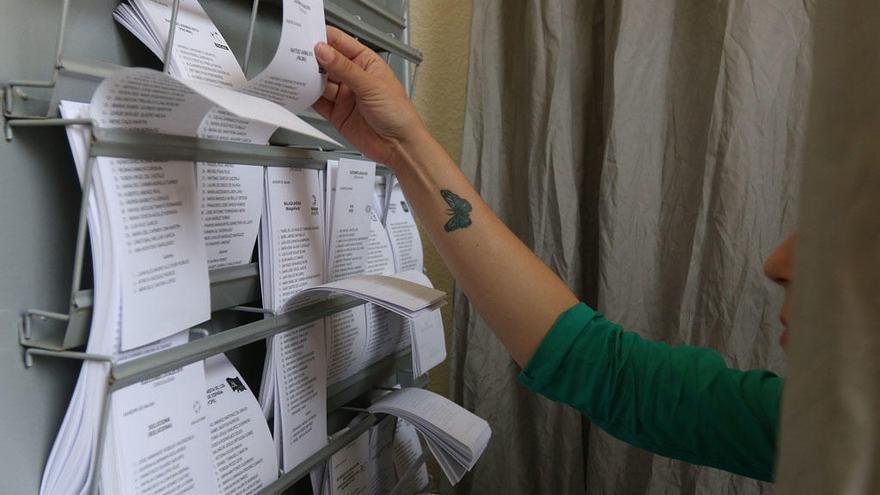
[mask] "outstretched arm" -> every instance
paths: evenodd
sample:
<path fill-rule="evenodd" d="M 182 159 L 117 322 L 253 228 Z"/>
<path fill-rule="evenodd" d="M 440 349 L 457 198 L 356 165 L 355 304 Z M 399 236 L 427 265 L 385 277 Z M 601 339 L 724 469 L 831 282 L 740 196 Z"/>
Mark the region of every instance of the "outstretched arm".
<path fill-rule="evenodd" d="M 501 222 L 470 184 L 450 157 L 428 132 L 395 75 L 378 55 L 341 31 L 328 26 L 328 44 L 320 44 L 315 48 L 319 63 L 328 73 L 328 84 L 323 96 L 313 107 L 338 129 L 341 134 L 368 157 L 393 169 L 422 226 L 446 263 L 457 283 L 483 318 L 520 365 L 525 365 L 560 314 L 578 302 L 572 291 Z"/>
<path fill-rule="evenodd" d="M 447 154 L 428 133 L 393 73 L 375 53 L 336 29 L 328 28 L 328 45 L 319 45 L 315 51 L 330 80 L 323 98 L 313 106 L 368 157 L 392 167 L 425 230 L 471 302 L 521 366 L 520 381 L 533 391 L 580 409 L 593 423 L 629 443 L 664 455 L 765 480 L 771 480 L 781 378 L 759 370 L 745 372 L 729 369 L 715 351 L 684 346 L 670 347 L 626 332 L 583 304 L 576 306 L 577 298 L 490 210 Z"/>

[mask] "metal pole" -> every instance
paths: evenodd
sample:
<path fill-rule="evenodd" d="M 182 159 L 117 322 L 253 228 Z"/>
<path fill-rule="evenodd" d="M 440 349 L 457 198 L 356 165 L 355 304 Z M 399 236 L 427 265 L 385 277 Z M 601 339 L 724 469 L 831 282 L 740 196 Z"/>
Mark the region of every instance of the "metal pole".
<path fill-rule="evenodd" d="M 34 127 L 57 126 L 80 125 L 93 125 L 93 120 L 89 118 L 38 118 L 36 119 L 18 119 L 9 121 L 8 124 L 11 127 Z"/>
<path fill-rule="evenodd" d="M 93 495 L 99 494 L 102 459 L 104 451 L 104 444 L 106 440 L 106 434 L 111 398 L 111 393 L 108 385 L 105 389 L 105 395 L 99 419 L 99 427 L 97 435 L 97 442 L 93 475 L 89 492 Z M 112 367 L 109 374 L 112 375 Z"/>
<path fill-rule="evenodd" d="M 64 38 L 69 10 L 70 0 L 63 0 L 62 5 L 62 10 L 58 34 L 56 42 L 55 59 L 56 71 L 61 64 L 61 60 L 64 46 Z"/>
<path fill-rule="evenodd" d="M 113 362 L 113 358 L 110 356 L 90 353 L 67 351 L 54 351 L 36 348 L 29 348 L 25 350 L 25 367 L 30 368 L 33 364 L 33 355 L 46 356 L 56 358 L 73 359 L 87 361 L 94 361 Z"/>
<path fill-rule="evenodd" d="M 420 64 L 416 64 L 412 74 L 410 83 L 409 92 L 409 97 L 411 101 L 413 98 L 417 79 L 418 71 Z M 407 61 L 407 66 L 409 63 Z"/>
<path fill-rule="evenodd" d="M 93 173 L 96 157 L 90 157 L 87 162 L 84 173 L 82 188 L 82 196 L 80 208 L 74 264 L 74 268 L 71 287 L 71 305 L 75 295 L 81 288 L 81 284 L 84 260 L 85 247 L 86 241 L 89 198 L 93 180 Z"/>
<path fill-rule="evenodd" d="M 172 6 L 172 10 L 168 35 L 164 55 L 164 61 L 163 72 L 170 73 L 170 64 L 176 30 L 177 18 L 178 16 L 180 0 L 174 0 Z"/>
<path fill-rule="evenodd" d="M 52 80 L 52 87 L 57 80 L 61 66 L 61 62 L 64 46 L 64 42 L 67 20 L 69 12 L 69 8 L 70 0 L 63 0 L 61 16 L 56 43 L 55 57 Z M 50 108 L 46 113 L 46 117 L 51 117 L 51 105 Z M 7 139 L 11 139 L 11 130 Z"/>
<path fill-rule="evenodd" d="M 247 76 L 250 60 L 253 37 L 255 29 L 255 24 L 257 16 L 259 3 L 260 0 L 253 0 L 253 4 L 252 9 L 250 23 L 244 56 L 243 71 L 246 77 Z"/>
<path fill-rule="evenodd" d="M 392 189 L 394 185 L 394 176 L 390 175 L 385 178 L 384 202 L 384 206 L 382 214 L 382 223 L 384 227 L 386 225 L 387 217 L 391 202 Z"/>

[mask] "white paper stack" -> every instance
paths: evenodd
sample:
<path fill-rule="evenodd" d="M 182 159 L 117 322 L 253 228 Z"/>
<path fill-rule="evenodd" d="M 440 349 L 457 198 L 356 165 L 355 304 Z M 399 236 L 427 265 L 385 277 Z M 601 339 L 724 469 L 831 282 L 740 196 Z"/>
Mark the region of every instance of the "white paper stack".
<path fill-rule="evenodd" d="M 385 225 L 390 239 L 395 261 L 396 272 L 417 271 L 423 271 L 423 251 L 418 229 L 412 212 L 399 184 L 395 179 L 391 187 L 388 210 L 385 214 Z"/>
<path fill-rule="evenodd" d="M 323 79 L 313 52 L 315 43 L 326 40 L 323 0 L 283 0 L 281 36 L 274 57 L 262 72 L 250 80 L 245 80 L 244 75 L 232 56 L 228 45 L 216 27 L 196 0 L 181 0 L 170 65 L 172 73 L 188 80 L 196 80 L 218 86 L 233 87 L 245 93 L 257 96 L 276 103 L 291 111 L 298 112 L 307 109 L 323 93 Z M 163 58 L 170 25 L 171 2 L 156 0 L 126 0 L 117 7 L 113 17 L 147 46 L 159 59 Z"/>
<path fill-rule="evenodd" d="M 342 159 L 328 162 L 326 186 L 327 262 L 327 280 L 332 281 L 361 274 L 394 274 L 394 260 L 387 234 L 376 211 L 374 163 L 357 160 Z M 326 317 L 328 368 L 328 384 L 334 384 L 351 376 L 394 352 L 403 329 L 400 325 L 392 326 L 389 311 L 370 303 Z"/>
<path fill-rule="evenodd" d="M 194 179 L 183 170 L 157 163 L 99 159 L 94 170 L 88 215 L 94 268 L 95 300 L 87 352 L 109 355 L 121 362 L 187 342 L 187 328 L 207 318 L 210 312 L 206 262 L 196 207 Z M 183 437 L 180 428 L 171 427 L 196 421 L 199 414 L 190 407 L 182 408 L 163 399 L 183 394 L 205 404 L 203 364 L 196 363 L 119 391 L 111 403 L 104 439 L 102 490 L 107 493 L 134 493 L 138 486 L 166 487 L 177 480 L 145 469 L 145 454 L 158 462 L 167 461 L 163 448 L 178 444 L 177 458 L 184 467 L 178 471 L 189 479 L 192 486 L 208 490 L 216 490 L 207 429 L 197 425 Z M 94 478 L 100 411 L 105 398 L 109 365 L 86 361 L 44 472 L 40 493 L 80 493 L 88 490 Z M 111 104 L 105 94 L 96 98 L 100 113 L 87 105 L 63 102 L 62 113 L 64 117 L 93 118 L 108 126 L 118 126 L 117 112 L 106 110 Z M 86 128 L 78 127 L 67 129 L 79 175 L 83 181 L 89 134 Z"/>
<path fill-rule="evenodd" d="M 127 284 L 117 263 L 123 248 L 131 255 L 131 242 L 137 246 L 134 251 L 143 255 L 151 252 L 164 251 L 159 258 L 200 259 L 206 276 L 207 270 L 199 245 L 193 206 L 185 194 L 187 186 L 175 191 L 167 189 L 167 171 L 155 166 L 144 175 L 136 162 L 117 166 L 101 165 L 95 170 L 88 214 L 95 271 L 95 300 L 90 338 L 87 348 L 88 352 L 112 355 L 121 362 L 181 344 L 187 340 L 187 332 L 177 332 L 154 343 L 124 351 L 122 296 Z M 81 493 L 88 489 L 94 475 L 92 468 L 96 458 L 99 414 L 104 399 L 109 368 L 105 363 L 86 362 L 83 366 L 70 404 L 48 460 L 41 485 L 41 493 Z M 132 426 L 142 433 L 144 416 L 158 412 L 164 416 L 166 424 L 186 422 L 193 413 L 174 408 L 160 399 L 136 412 L 120 418 L 120 413 L 136 410 L 137 392 L 149 388 L 162 392 L 188 393 L 192 398 L 204 400 L 204 377 L 201 363 L 196 363 L 170 374 L 160 382 L 135 384 L 114 395 L 105 435 L 104 475 L 100 483 L 104 492 L 131 493 L 135 485 L 128 484 L 131 480 L 148 482 L 161 487 L 164 481 L 145 478 L 135 470 L 129 470 L 118 453 L 117 445 L 126 441 L 124 430 Z M 179 442 L 182 461 L 196 461 L 186 469 L 193 484 L 206 489 L 214 488 L 207 431 L 197 426 L 185 441 L 166 429 L 153 429 L 152 444 L 143 443 L 123 454 L 137 460 L 145 448 L 171 442 Z M 138 233 L 144 211 L 153 211 L 158 202 L 180 200 L 179 209 L 153 216 L 153 226 L 183 221 L 173 241 L 156 244 L 151 238 Z M 153 284 L 141 294 L 159 305 L 168 305 L 181 284 L 192 284 L 194 300 L 198 302 L 201 291 L 207 304 L 207 287 L 202 288 L 198 278 L 188 277 L 176 283 Z M 67 129 L 73 154 L 81 181 L 87 157 L 88 129 L 78 126 Z M 89 105 L 62 102 L 62 116 L 73 118 L 90 117 Z M 171 328 L 183 329 L 201 319 L 182 310 L 183 320 L 171 317 Z M 168 195 L 167 199 L 136 192 L 156 189 L 159 195 Z M 121 230 L 142 241 L 127 241 L 133 237 L 120 235 Z M 149 334 L 138 334 L 136 340 L 150 339 Z M 125 198 L 137 197 L 137 203 L 125 202 Z M 116 188 L 123 188 L 128 194 L 120 195 Z M 126 215 L 117 215 L 122 208 L 126 208 Z M 154 269 L 147 272 L 159 274 L 163 271 Z M 199 310 L 208 313 L 208 307 Z"/>
<path fill-rule="evenodd" d="M 89 219 L 95 268 L 95 303 L 88 351 L 115 356 L 120 361 L 182 343 L 180 332 L 210 317 L 207 258 L 200 220 L 193 164 L 184 162 L 156 162 L 98 157 Z M 138 493 L 144 486 L 172 490 L 176 486 L 197 486 L 199 491 L 217 491 L 211 463 L 209 431 L 197 419 L 204 406 L 204 368 L 199 362 L 169 375 L 120 390 L 111 401 L 101 482 L 107 493 Z M 217 105 L 236 118 L 276 127 L 297 128 L 301 120 L 275 104 L 226 89 L 176 79 L 154 71 L 133 69 L 116 72 L 100 85 L 88 110 L 83 109 L 99 126 L 155 131 L 170 134 L 195 136 L 204 122 L 221 120 Z M 44 474 L 43 494 L 84 490 L 90 485 L 97 448 L 97 419 L 108 371 L 106 364 L 86 363 Z M 146 459 L 169 460 L 156 452 L 170 453 L 177 444 L 175 475 L 156 469 Z M 78 129 L 70 132 L 81 169 L 88 136 Z M 192 397 L 192 402 L 179 401 L 179 397 Z M 191 480 L 183 485 L 176 475 Z"/>
<path fill-rule="evenodd" d="M 445 302 L 446 293 L 413 281 L 411 279 L 422 276 L 421 272 L 404 272 L 393 275 L 359 275 L 346 279 L 315 286 L 304 289 L 295 299 L 303 298 L 316 293 L 337 293 L 352 296 L 377 305 L 402 316 L 409 318 L 437 309 Z"/>
<path fill-rule="evenodd" d="M 439 308 L 429 311 L 420 313 L 411 318 L 404 317 L 393 313 L 389 314 L 389 324 L 391 328 L 391 333 L 405 336 L 411 350 L 411 354 L 414 377 L 420 377 L 444 361 L 447 356 L 442 316 Z M 396 275 L 398 277 L 405 277 L 410 281 L 428 287 L 433 287 L 430 281 L 423 273 L 414 271 Z"/>
<path fill-rule="evenodd" d="M 314 493 L 330 495 L 387 495 L 393 493 L 399 495 L 411 495 L 426 488 L 429 483 L 426 465 L 422 456 L 422 448 L 414 428 L 404 421 L 388 415 L 331 456 L 328 462 L 312 471 L 311 478 Z M 349 426 L 336 433 L 330 440 L 343 435 L 361 419 L 357 417 Z"/>
<path fill-rule="evenodd" d="M 293 299 L 306 287 L 320 283 L 324 277 L 324 262 L 325 236 L 322 173 L 316 170 L 281 167 L 268 167 L 265 176 L 265 203 L 259 243 L 263 305 L 274 314 L 281 314 L 312 302 L 307 299 Z M 272 419 L 275 444 L 280 466 L 287 472 L 326 444 L 326 398 L 327 376 L 324 319 L 309 324 L 295 328 L 267 339 L 267 349 L 259 397 L 265 417 Z"/>
<path fill-rule="evenodd" d="M 441 396 L 419 388 L 408 388 L 388 394 L 368 408 L 373 413 L 385 413 L 405 419 L 421 433 L 431 452 L 437 460 L 450 483 L 454 485 L 472 468 L 482 454 L 491 436 L 491 430 L 487 422 L 449 400 Z"/>
<path fill-rule="evenodd" d="M 272 355 L 266 359 L 272 370 L 270 379 L 264 381 L 262 386 L 273 388 L 271 409 L 276 452 L 280 459 L 280 465 L 285 472 L 292 469 L 323 447 L 327 440 L 326 411 L 327 394 L 326 364 L 323 320 L 319 319 L 311 323 L 277 335 L 272 340 Z"/>
<path fill-rule="evenodd" d="M 284 313 L 309 301 L 295 298 L 303 289 L 322 283 L 324 276 L 324 222 L 321 172 L 316 170 L 281 167 L 268 167 L 265 176 L 265 204 L 260 237 L 260 265 L 263 301 L 264 307 L 276 314 Z"/>
<path fill-rule="evenodd" d="M 175 33 L 175 44 L 169 65 L 171 74 L 184 79 L 195 80 L 225 87 L 241 87 L 247 82 L 244 74 L 224 38 L 197 0 L 180 0 L 177 21 L 179 28 Z M 170 24 L 171 10 L 170 2 L 162 2 L 155 0 L 123 0 L 113 12 L 114 19 L 127 29 L 161 60 L 163 59 Z"/>
<path fill-rule="evenodd" d="M 392 450 L 393 462 L 397 481 L 395 488 L 391 493 L 398 495 L 407 495 L 417 493 L 426 490 L 430 482 L 421 444 L 415 428 L 405 420 L 400 418 L 396 418 Z"/>
<path fill-rule="evenodd" d="M 324 475 L 325 483 L 323 493 L 327 495 L 365 495 L 369 493 L 370 481 L 369 473 L 370 453 L 370 430 L 366 430 L 353 441 L 332 455 L 325 468 Z M 334 437 L 345 433 L 349 428 L 338 431 Z"/>
<path fill-rule="evenodd" d="M 226 356 L 221 354 L 204 360 L 207 402 L 206 407 L 212 457 L 219 493 L 226 495 L 243 495 L 254 494 L 278 478 L 278 462 L 273 445 L 273 439 L 256 398 L 247 384 Z"/>
<path fill-rule="evenodd" d="M 181 0 L 178 15 L 178 27 L 169 65 L 171 74 L 180 79 L 234 89 L 264 97 L 294 112 L 301 111 L 314 101 L 305 97 L 320 94 L 322 82 L 314 61 L 303 63 L 289 57 L 289 51 L 324 39 L 323 31 L 302 23 L 306 21 L 323 24 L 322 3 L 310 0 L 302 4 L 316 8 L 319 14 L 311 14 L 299 19 L 298 27 L 285 23 L 278 54 L 268 68 L 253 80 L 248 81 L 224 38 L 197 0 Z M 258 166 L 206 163 L 198 163 L 197 174 L 202 218 L 210 269 L 250 262 L 263 208 L 263 168 Z M 127 0 L 119 5 L 114 13 L 116 19 L 162 59 L 170 23 L 170 3 L 153 0 Z M 199 137 L 255 144 L 266 144 L 277 127 L 236 118 L 219 110 L 212 118 L 207 118 L 199 130 Z M 267 77 L 274 77 L 279 86 L 300 86 L 295 99 L 282 93 L 261 91 Z M 299 122 L 300 135 L 321 139 L 330 144 L 321 133 L 304 122 Z M 285 13 L 293 6 L 285 1 Z"/>

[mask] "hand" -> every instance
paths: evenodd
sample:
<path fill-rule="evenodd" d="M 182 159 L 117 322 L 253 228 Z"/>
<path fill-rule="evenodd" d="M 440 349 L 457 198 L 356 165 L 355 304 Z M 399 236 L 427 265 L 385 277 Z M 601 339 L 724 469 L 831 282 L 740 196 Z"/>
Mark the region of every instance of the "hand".
<path fill-rule="evenodd" d="M 401 155 L 404 144 L 416 141 L 424 130 L 424 126 L 406 92 L 389 66 L 374 52 L 340 30 L 327 26 L 327 43 L 318 43 L 314 49 L 319 65 L 327 71 L 327 85 L 321 98 L 312 107 L 331 123 L 352 144 L 370 159 L 394 168 L 402 161 Z"/>

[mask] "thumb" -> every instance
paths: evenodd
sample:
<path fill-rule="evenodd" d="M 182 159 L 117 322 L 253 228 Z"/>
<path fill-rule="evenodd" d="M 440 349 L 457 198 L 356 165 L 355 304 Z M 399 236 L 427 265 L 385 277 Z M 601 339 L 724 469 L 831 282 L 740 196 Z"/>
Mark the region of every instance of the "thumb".
<path fill-rule="evenodd" d="M 368 73 L 330 45 L 324 42 L 319 42 L 315 48 L 316 57 L 321 67 L 325 69 L 330 79 L 340 82 L 350 87 L 356 94 L 360 94 L 368 90 L 371 83 L 371 78 Z"/>

